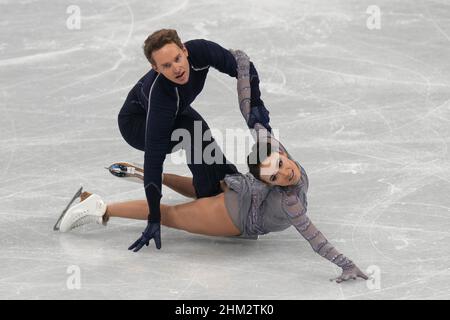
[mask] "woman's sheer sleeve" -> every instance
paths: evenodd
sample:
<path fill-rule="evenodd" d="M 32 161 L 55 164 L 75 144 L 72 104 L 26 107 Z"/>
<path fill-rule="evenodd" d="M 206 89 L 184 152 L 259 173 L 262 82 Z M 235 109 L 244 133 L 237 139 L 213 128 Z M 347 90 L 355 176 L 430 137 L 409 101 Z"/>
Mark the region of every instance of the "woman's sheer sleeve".
<path fill-rule="evenodd" d="M 240 50 L 230 50 L 237 62 L 237 87 L 239 106 L 242 115 L 248 125 L 251 121 L 251 97 L 250 74 L 250 59 L 246 53 Z M 257 135 L 258 141 L 266 140 L 270 140 L 273 148 L 281 149 L 283 151 L 287 151 L 284 147 L 264 125 L 258 122 L 256 122 L 252 128 L 256 131 L 252 132 Z"/>
<path fill-rule="evenodd" d="M 316 253 L 342 268 L 347 269 L 353 267 L 353 262 L 337 250 L 325 237 L 312 222 L 306 213 L 306 207 L 302 203 L 299 196 L 298 196 L 295 191 L 283 194 L 282 207 L 291 223 L 304 238 L 308 241 L 312 248 Z"/>

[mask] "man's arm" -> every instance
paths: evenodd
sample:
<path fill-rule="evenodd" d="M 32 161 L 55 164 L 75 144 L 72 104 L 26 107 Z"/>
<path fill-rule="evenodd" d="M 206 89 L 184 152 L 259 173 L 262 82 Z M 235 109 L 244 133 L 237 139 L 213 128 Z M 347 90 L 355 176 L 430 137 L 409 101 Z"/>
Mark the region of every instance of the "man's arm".
<path fill-rule="evenodd" d="M 163 165 L 170 143 L 171 135 L 176 115 L 177 105 L 175 96 L 165 95 L 162 88 L 154 87 L 153 90 L 157 90 L 157 94 L 153 94 L 150 99 L 147 115 L 145 145 L 144 168 L 144 184 L 146 196 L 150 212 L 147 227 L 140 238 L 128 248 L 135 251 L 140 250 L 144 244 L 148 245 L 150 240 L 154 238 L 157 249 L 160 249 L 161 245 L 160 234 L 160 200 L 162 196 L 161 192 Z"/>
<path fill-rule="evenodd" d="M 216 43 L 208 40 L 199 39 L 199 40 L 192 40 L 193 49 L 199 60 L 208 65 L 213 67 L 219 71 L 227 74 L 233 77 L 238 77 L 237 67 L 238 67 L 235 57 L 232 50 L 227 50 Z M 249 59 L 247 71 L 251 88 L 250 93 L 250 106 L 255 117 L 252 116 L 247 123 L 250 128 L 253 128 L 255 123 L 259 122 L 265 126 L 270 131 L 268 112 L 261 97 L 261 94 L 259 86 L 259 76 L 253 63 Z"/>
<path fill-rule="evenodd" d="M 160 105 L 156 103 L 152 104 L 147 116 L 145 149 L 144 162 L 144 183 L 145 191 L 150 211 L 149 222 L 160 222 L 160 204 L 162 180 L 163 164 L 170 144 L 170 140 L 175 118 L 176 106 L 172 107 L 168 105 Z"/>

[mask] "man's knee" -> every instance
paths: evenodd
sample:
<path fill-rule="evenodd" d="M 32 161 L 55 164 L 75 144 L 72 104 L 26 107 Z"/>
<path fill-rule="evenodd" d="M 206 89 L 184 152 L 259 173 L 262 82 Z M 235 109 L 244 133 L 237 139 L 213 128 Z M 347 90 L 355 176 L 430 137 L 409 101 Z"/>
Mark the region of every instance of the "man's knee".
<path fill-rule="evenodd" d="M 191 171 L 193 174 L 193 184 L 196 192 L 197 198 L 209 197 L 217 195 L 222 193 L 221 182 L 227 174 L 234 174 L 238 172 L 236 167 L 232 164 L 228 164 L 226 165 L 220 165 L 204 166 L 197 168 L 190 167 Z"/>
<path fill-rule="evenodd" d="M 220 193 L 221 192 L 220 181 L 213 181 L 204 180 L 200 181 L 194 181 L 193 183 L 197 198 L 202 198 L 214 196 Z"/>
<path fill-rule="evenodd" d="M 119 114 L 118 118 L 118 122 L 119 130 L 122 136 L 127 143 L 134 148 L 143 151 L 145 147 L 145 123 L 145 119 L 140 119 L 137 117 L 133 117 L 129 115 L 125 116 Z"/>

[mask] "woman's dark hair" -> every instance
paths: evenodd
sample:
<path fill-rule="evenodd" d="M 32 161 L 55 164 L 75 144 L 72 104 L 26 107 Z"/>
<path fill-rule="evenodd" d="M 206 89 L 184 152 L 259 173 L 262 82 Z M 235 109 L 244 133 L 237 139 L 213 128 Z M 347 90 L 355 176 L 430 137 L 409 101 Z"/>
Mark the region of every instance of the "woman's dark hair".
<path fill-rule="evenodd" d="M 272 145 L 268 140 L 263 142 L 258 142 L 254 144 L 250 153 L 247 157 L 247 164 L 250 172 L 256 179 L 261 180 L 261 170 L 260 166 L 263 161 L 271 155 L 272 151 Z"/>

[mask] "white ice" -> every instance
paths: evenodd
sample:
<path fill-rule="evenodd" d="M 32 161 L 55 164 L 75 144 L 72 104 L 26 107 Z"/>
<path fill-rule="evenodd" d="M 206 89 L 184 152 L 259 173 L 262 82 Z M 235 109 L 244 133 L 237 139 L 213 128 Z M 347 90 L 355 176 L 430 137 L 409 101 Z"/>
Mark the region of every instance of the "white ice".
<path fill-rule="evenodd" d="M 172 1 L 76 1 L 82 16 L 80 30 L 67 28 L 68 8 L 74 1 L 0 1 L 0 297 L 4 299 L 320 299 L 450 299 L 450 164 L 449 160 L 450 122 L 450 4 L 447 0 L 419 1 L 366 0 L 336 1 L 297 0 L 277 1 Z M 330 241 L 364 270 L 375 271 L 373 280 L 338 284 L 328 281 L 339 274 L 337 267 L 315 254 L 294 228 L 260 237 L 258 241 L 200 236 L 163 227 L 163 249 L 158 251 L 151 245 L 135 255 L 126 249 L 140 235 L 146 222 L 113 219 L 108 227 L 94 226 L 66 234 L 51 231 L 57 216 L 80 184 L 87 190 L 100 194 L 107 202 L 144 198 L 143 187 L 112 177 L 103 167 L 119 160 L 143 162 L 143 153 L 128 146 L 121 136 L 115 119 L 129 90 L 150 67 L 141 50 L 144 39 L 157 28 L 176 28 L 183 40 L 206 38 L 227 47 L 246 50 L 260 73 L 263 100 L 271 112 L 273 128 L 279 128 L 282 142 L 304 167 L 310 177 L 309 216 Z M 236 103 L 235 80 L 212 69 L 202 94 L 193 105 L 213 127 L 224 131 L 226 127 L 246 129 Z M 366 8 L 375 3 L 381 10 L 380 29 L 368 29 Z M 165 188 L 162 203 L 175 204 L 188 200 Z M 188 175 L 187 166 L 166 162 L 165 171 Z M 72 287 L 73 270 L 79 270 L 80 289 Z M 244 164 L 238 164 L 240 171 L 247 172 Z"/>

